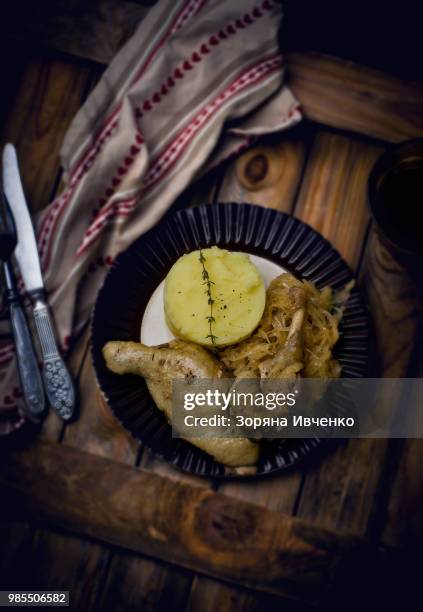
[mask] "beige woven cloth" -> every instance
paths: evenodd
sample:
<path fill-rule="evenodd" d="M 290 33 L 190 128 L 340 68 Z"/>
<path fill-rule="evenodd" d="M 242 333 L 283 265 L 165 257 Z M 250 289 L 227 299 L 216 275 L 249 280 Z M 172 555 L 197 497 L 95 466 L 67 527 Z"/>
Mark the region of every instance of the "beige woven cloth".
<path fill-rule="evenodd" d="M 285 129 L 302 119 L 298 104 L 283 82 L 284 64 L 278 45 L 278 33 L 282 15 L 281 4 L 270 0 L 160 0 L 149 12 L 134 34 L 117 55 L 71 124 L 60 153 L 65 176 L 65 189 L 43 214 L 37 225 L 40 256 L 50 304 L 53 310 L 61 346 L 66 351 L 71 337 L 77 334 L 89 317 L 100 284 L 116 255 L 157 222 L 187 185 L 204 171 L 249 145 L 259 135 Z M 22 422 L 3 418 L 19 412 L 22 401 L 17 374 L 13 343 L 9 342 L 0 348 L 2 430 L 6 431 Z"/>

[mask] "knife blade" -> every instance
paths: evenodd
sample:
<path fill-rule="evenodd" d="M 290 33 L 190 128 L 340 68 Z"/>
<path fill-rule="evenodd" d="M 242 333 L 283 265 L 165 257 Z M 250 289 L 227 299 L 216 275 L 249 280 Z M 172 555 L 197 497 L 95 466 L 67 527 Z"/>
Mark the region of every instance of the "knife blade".
<path fill-rule="evenodd" d="M 35 326 L 40 343 L 43 365 L 43 377 L 46 393 L 50 404 L 63 420 L 69 420 L 75 412 L 75 393 L 72 381 L 64 361 L 59 353 L 50 312 L 47 304 L 34 229 L 27 205 L 22 185 L 15 147 L 11 144 L 7 144 L 3 151 L 3 188 L 15 219 L 18 242 L 15 252 L 16 257 L 26 289 L 32 301 Z"/>

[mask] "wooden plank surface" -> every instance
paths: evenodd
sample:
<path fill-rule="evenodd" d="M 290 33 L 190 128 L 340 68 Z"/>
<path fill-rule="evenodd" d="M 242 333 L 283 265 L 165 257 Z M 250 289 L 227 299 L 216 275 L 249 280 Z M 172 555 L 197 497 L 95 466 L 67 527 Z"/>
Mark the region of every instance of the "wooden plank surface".
<path fill-rule="evenodd" d="M 192 573 L 179 567 L 173 567 L 170 572 L 167 565 L 145 559 L 136 554 L 121 550 L 115 550 L 111 560 L 94 609 L 102 610 L 143 611 L 141 612 L 176 610 L 183 610 L 191 587 Z"/>
<path fill-rule="evenodd" d="M 122 427 L 115 419 L 96 386 L 95 375 L 92 364 L 91 352 L 87 346 L 88 351 L 84 358 L 78 384 L 80 409 L 77 420 L 67 425 L 63 438 L 64 442 L 68 445 L 83 449 L 89 452 L 131 465 L 135 463 L 139 449 L 139 445 Z M 81 341 L 89 344 L 89 328 Z"/>
<path fill-rule="evenodd" d="M 120 47 L 131 35 L 148 10 L 148 2 L 143 3 L 125 0 L 117 2 L 113 0 L 98 0 L 89 3 L 79 0 L 51 0 L 38 3 L 26 3 L 23 11 L 21 1 L 8 6 L 8 19 L 2 20 L 2 36 L 22 43 L 45 47 L 79 57 L 102 63 L 109 63 Z"/>
<path fill-rule="evenodd" d="M 301 220 L 309 224 L 331 242 L 354 271 L 357 269 L 369 221 L 369 214 L 367 204 L 367 181 L 370 170 L 383 149 L 350 137 L 322 130 L 317 133 L 303 179 L 294 213 Z"/>
<path fill-rule="evenodd" d="M 316 137 L 299 195 L 299 199 L 295 211 L 296 216 L 310 224 L 330 241 L 354 270 L 358 269 L 369 220 L 366 191 L 368 174 L 381 149 L 353 138 L 320 130 Z M 321 463 L 311 464 L 304 472 L 304 480 L 297 515 L 326 527 L 344 529 L 362 536 L 366 533 L 369 517 L 373 509 L 386 451 L 386 440 L 350 440 L 343 443 L 339 442 L 331 449 Z"/>
<path fill-rule="evenodd" d="M 43 208 L 51 201 L 52 193 L 59 176 L 60 166 L 59 153 L 65 133 L 71 120 L 80 106 L 92 81 L 92 68 L 67 60 L 48 60 L 43 56 L 37 56 L 27 64 L 13 102 L 12 108 L 1 132 L 1 144 L 10 141 L 16 145 L 25 188 L 30 206 L 33 213 Z"/>
<path fill-rule="evenodd" d="M 27 558 L 32 546 L 34 530 L 28 522 L 13 520 L 0 511 L 0 540 L 1 544 L 0 565 L 0 589 L 3 590 L 17 588 L 17 577 L 22 576 L 22 566 L 23 560 Z"/>
<path fill-rule="evenodd" d="M 60 171 L 59 151 L 66 129 L 85 97 L 97 70 L 65 59 L 50 59 L 41 54 L 35 54 L 23 67 L 19 86 L 15 91 L 5 115 L 1 137 L 2 144 L 10 140 L 16 144 L 27 198 L 32 212 L 39 211 L 49 203 L 57 187 Z M 4 548 L 11 566 L 2 575 L 2 579 L 8 582 L 9 586 L 30 588 L 30 580 L 34 589 L 43 584 L 52 588 L 68 588 L 71 584 L 75 591 L 84 587 L 84 581 L 74 573 L 76 559 L 72 547 L 68 547 L 69 538 L 54 534 L 46 529 L 31 529 L 28 524 L 15 524 L 11 530 L 12 534 L 25 533 L 26 543 L 24 550 L 18 549 L 15 557 L 10 544 L 4 540 Z M 51 410 L 40 435 L 55 441 L 60 437 L 64 424 Z M 73 374 L 77 376 L 80 360 L 75 353 L 70 363 Z M 48 574 L 43 561 L 58 571 L 50 571 L 50 586 L 43 582 Z M 87 545 L 79 561 L 84 566 L 87 561 Z M 50 560 L 63 558 L 61 566 Z M 67 580 L 68 587 L 63 583 Z"/>
<path fill-rule="evenodd" d="M 82 359 L 80 376 L 78 381 L 79 407 L 78 419 L 65 427 L 63 438 L 64 444 L 89 452 L 129 465 L 135 465 L 139 446 L 120 426 L 113 418 L 96 387 L 89 346 L 89 328 L 81 338 L 81 347 L 85 347 Z M 91 564 L 91 579 L 92 587 L 89 591 L 94 599 L 90 602 L 86 596 L 86 589 L 81 591 L 79 585 L 76 585 L 77 591 L 73 598 L 74 609 L 83 608 L 92 609 L 103 592 L 97 587 L 105 583 L 114 554 L 110 548 L 97 543 L 88 543 L 76 538 L 72 539 L 62 536 L 64 546 L 71 557 L 82 560 L 87 553 L 88 548 Z M 52 548 L 50 562 L 58 556 L 57 546 Z M 137 586 L 143 585 L 141 580 Z M 156 572 L 157 567 L 152 564 Z"/>
<path fill-rule="evenodd" d="M 385 511 L 383 518 L 380 537 L 384 545 L 400 548 L 418 550 L 423 542 L 423 475 L 422 471 L 423 439 L 418 439 L 394 440 L 393 456 L 398 459 L 391 466 L 391 470 L 387 478 L 387 490 Z"/>
<path fill-rule="evenodd" d="M 362 281 L 372 315 L 375 335 L 374 358 L 376 370 L 381 376 L 396 378 L 411 376 L 421 376 L 421 372 L 415 370 L 421 357 L 422 335 L 423 294 L 422 273 L 420 268 L 400 260 L 386 248 L 376 232 L 372 232 L 364 255 L 362 269 Z M 422 440 L 390 440 L 384 468 L 384 475 L 380 482 L 379 503 L 373 519 L 373 530 L 385 545 L 415 548 L 423 539 L 422 501 L 423 481 L 423 472 L 421 468 Z"/>
<path fill-rule="evenodd" d="M 109 543 L 157 557 L 176 564 L 272 593 L 319 602 L 345 578 L 345 568 L 360 555 L 371 554 L 364 542 L 351 536 L 323 529 L 300 520 L 210 491 L 179 483 L 56 443 L 40 443 L 36 453 L 29 451 L 9 453 L 1 458 L 4 470 L 0 477 L 0 483 L 5 493 L 4 508 L 15 516 L 25 515 L 49 524 L 94 537 Z M 350 575 L 351 585 L 357 581 L 357 575 Z"/>
<path fill-rule="evenodd" d="M 2 143 L 10 140 L 16 143 L 27 197 L 33 212 L 40 210 L 49 203 L 59 185 L 60 171 L 59 151 L 65 131 L 100 72 L 97 67 L 63 59 L 51 59 L 42 55 L 30 60 L 22 69 L 22 78 L 5 113 L 4 129 L 1 135 Z M 107 575 L 110 564 L 119 565 L 119 553 L 112 555 L 110 550 L 101 545 L 84 542 L 77 538 L 43 529 L 31 530 L 27 524 L 14 523 L 4 527 L 8 531 L 7 553 L 9 559 L 22 557 L 20 534 L 25 536 L 27 565 L 15 575 L 16 587 L 29 587 L 29 579 L 34 588 L 42 584 L 47 588 L 72 588 L 74 609 L 89 609 L 93 607 L 98 596 L 98 589 Z M 139 448 L 123 430 L 118 430 L 117 424 L 104 404 L 93 383 L 95 379 L 88 351 L 89 336 L 87 332 L 74 345 L 69 358 L 69 366 L 79 391 L 81 411 L 80 419 L 64 433 L 67 443 L 133 464 Z M 50 410 L 41 432 L 41 438 L 55 440 L 63 436 L 64 423 Z M 166 569 L 151 562 L 145 566 L 140 558 L 137 567 L 141 574 L 150 575 L 147 569 L 155 568 L 160 591 L 166 583 Z M 48 566 L 56 568 L 57 572 L 45 572 Z M 89 567 L 83 576 L 77 568 Z M 11 572 L 6 572 L 1 575 L 11 580 Z M 43 558 L 43 563 L 36 563 L 36 558 Z M 48 575 L 50 583 L 44 583 Z M 142 581 L 137 585 L 142 589 Z"/>
<path fill-rule="evenodd" d="M 15 568 L 14 579 L 14 588 L 19 589 L 48 590 L 71 590 L 72 609 L 94 609 L 102 576 L 99 570 L 99 564 L 103 566 L 107 563 L 108 555 L 108 549 L 104 546 L 94 546 L 89 542 L 81 542 L 80 537 L 52 531 L 50 525 L 48 529 L 37 529 L 34 534 L 32 544 L 26 555 L 20 558 L 20 568 Z M 100 551 L 100 561 L 97 554 L 97 547 Z"/>
<path fill-rule="evenodd" d="M 289 53 L 287 60 L 290 86 L 300 102 L 306 117 L 316 122 L 344 130 L 348 130 L 360 133 L 389 142 L 395 142 L 423 136 L 423 84 L 405 82 L 372 69 L 332 57 L 317 54 Z"/>
<path fill-rule="evenodd" d="M 279 135 L 252 147 L 245 153 L 228 165 L 217 198 L 219 202 L 246 202 L 260 205 L 290 213 L 294 207 L 296 194 L 298 189 L 311 136 L 310 131 L 301 127 L 290 131 L 285 135 Z"/>
<path fill-rule="evenodd" d="M 378 370 L 384 377 L 401 377 L 422 375 L 416 369 L 421 352 L 422 340 L 423 288 L 421 270 L 398 260 L 384 245 L 376 233 L 372 233 L 364 258 L 362 276 L 373 318 L 376 343 L 374 353 Z M 421 466 L 423 440 L 391 440 L 389 444 L 389 453 L 386 463 L 384 481 L 381 485 L 379 514 L 375 518 L 375 529 L 384 544 L 397 547 L 417 547 L 423 540 L 423 518 L 422 511 L 423 473 Z"/>
<path fill-rule="evenodd" d="M 315 606 L 310 605 L 276 597 L 266 593 L 257 593 L 246 589 L 236 588 L 232 586 L 213 579 L 202 576 L 197 576 L 194 582 L 186 610 L 186 612 L 277 612 L 311 612 L 316 610 Z"/>
<path fill-rule="evenodd" d="M 389 142 L 395 142 L 423 135 L 423 87 L 421 83 L 404 82 L 397 78 L 387 76 L 381 72 L 333 57 L 309 53 L 288 53 L 286 57 L 289 73 L 289 83 L 302 106 L 306 116 L 316 122 L 341 129 L 354 131 Z M 108 64 L 145 15 L 149 7 L 126 0 L 118 3 L 111 0 L 98 0 L 88 6 L 80 1 L 66 2 L 62 0 L 56 3 L 30 4 L 26 11 L 21 11 L 19 2 L 14 4 L 7 20 L 3 20 L 3 35 L 8 38 L 39 46 L 40 42 L 49 48 L 104 64 Z"/>
<path fill-rule="evenodd" d="M 362 280 L 372 314 L 375 328 L 376 344 L 375 350 L 378 360 L 378 367 L 381 374 L 386 377 L 399 377 L 407 374 L 413 353 L 418 346 L 416 342 L 419 337 L 422 311 L 423 307 L 423 290 L 421 269 L 410 271 L 408 266 L 402 263 L 392 255 L 379 239 L 376 233 L 372 233 L 363 263 Z"/>

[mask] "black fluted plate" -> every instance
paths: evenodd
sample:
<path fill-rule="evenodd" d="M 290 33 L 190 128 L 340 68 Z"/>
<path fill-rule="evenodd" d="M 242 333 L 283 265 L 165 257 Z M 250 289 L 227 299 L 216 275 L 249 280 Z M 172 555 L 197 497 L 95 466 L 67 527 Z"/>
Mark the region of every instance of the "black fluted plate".
<path fill-rule="evenodd" d="M 330 243 L 310 227 L 297 219 L 284 213 L 250 204 L 225 203 L 201 206 L 177 212 L 138 239 L 116 259 L 99 292 L 92 318 L 92 353 L 98 383 L 114 415 L 131 434 L 158 455 L 178 468 L 199 475 L 211 477 L 232 477 L 224 466 L 184 440 L 172 438 L 171 428 L 162 412 L 156 407 L 142 378 L 132 375 L 122 376 L 116 375 L 107 369 L 101 351 L 108 340 L 128 340 L 139 341 L 142 317 L 151 295 L 180 256 L 197 249 L 215 245 L 223 248 L 255 254 L 279 264 L 298 278 L 310 280 L 320 288 L 329 285 L 335 290 L 343 288 L 353 277 L 351 270 Z M 342 375 L 346 377 L 360 377 L 365 375 L 367 364 L 368 332 L 368 318 L 357 288 L 353 288 L 340 327 L 340 339 L 335 349 L 335 355 L 342 365 Z M 263 442 L 257 475 L 269 474 L 293 466 L 316 451 L 324 443 L 319 438 Z"/>

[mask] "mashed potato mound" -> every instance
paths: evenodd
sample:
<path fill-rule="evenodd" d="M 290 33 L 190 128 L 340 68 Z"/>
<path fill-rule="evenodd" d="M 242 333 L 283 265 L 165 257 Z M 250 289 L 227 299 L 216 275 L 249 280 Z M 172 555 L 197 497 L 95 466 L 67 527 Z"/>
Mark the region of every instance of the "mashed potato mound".
<path fill-rule="evenodd" d="M 164 306 L 167 323 L 174 336 L 206 346 L 214 346 L 219 347 L 233 344 L 246 338 L 255 330 L 263 314 L 265 303 L 265 289 L 263 281 L 257 269 L 246 254 L 224 250 L 216 247 L 194 251 L 181 257 L 173 266 L 166 277 L 164 293 Z"/>

